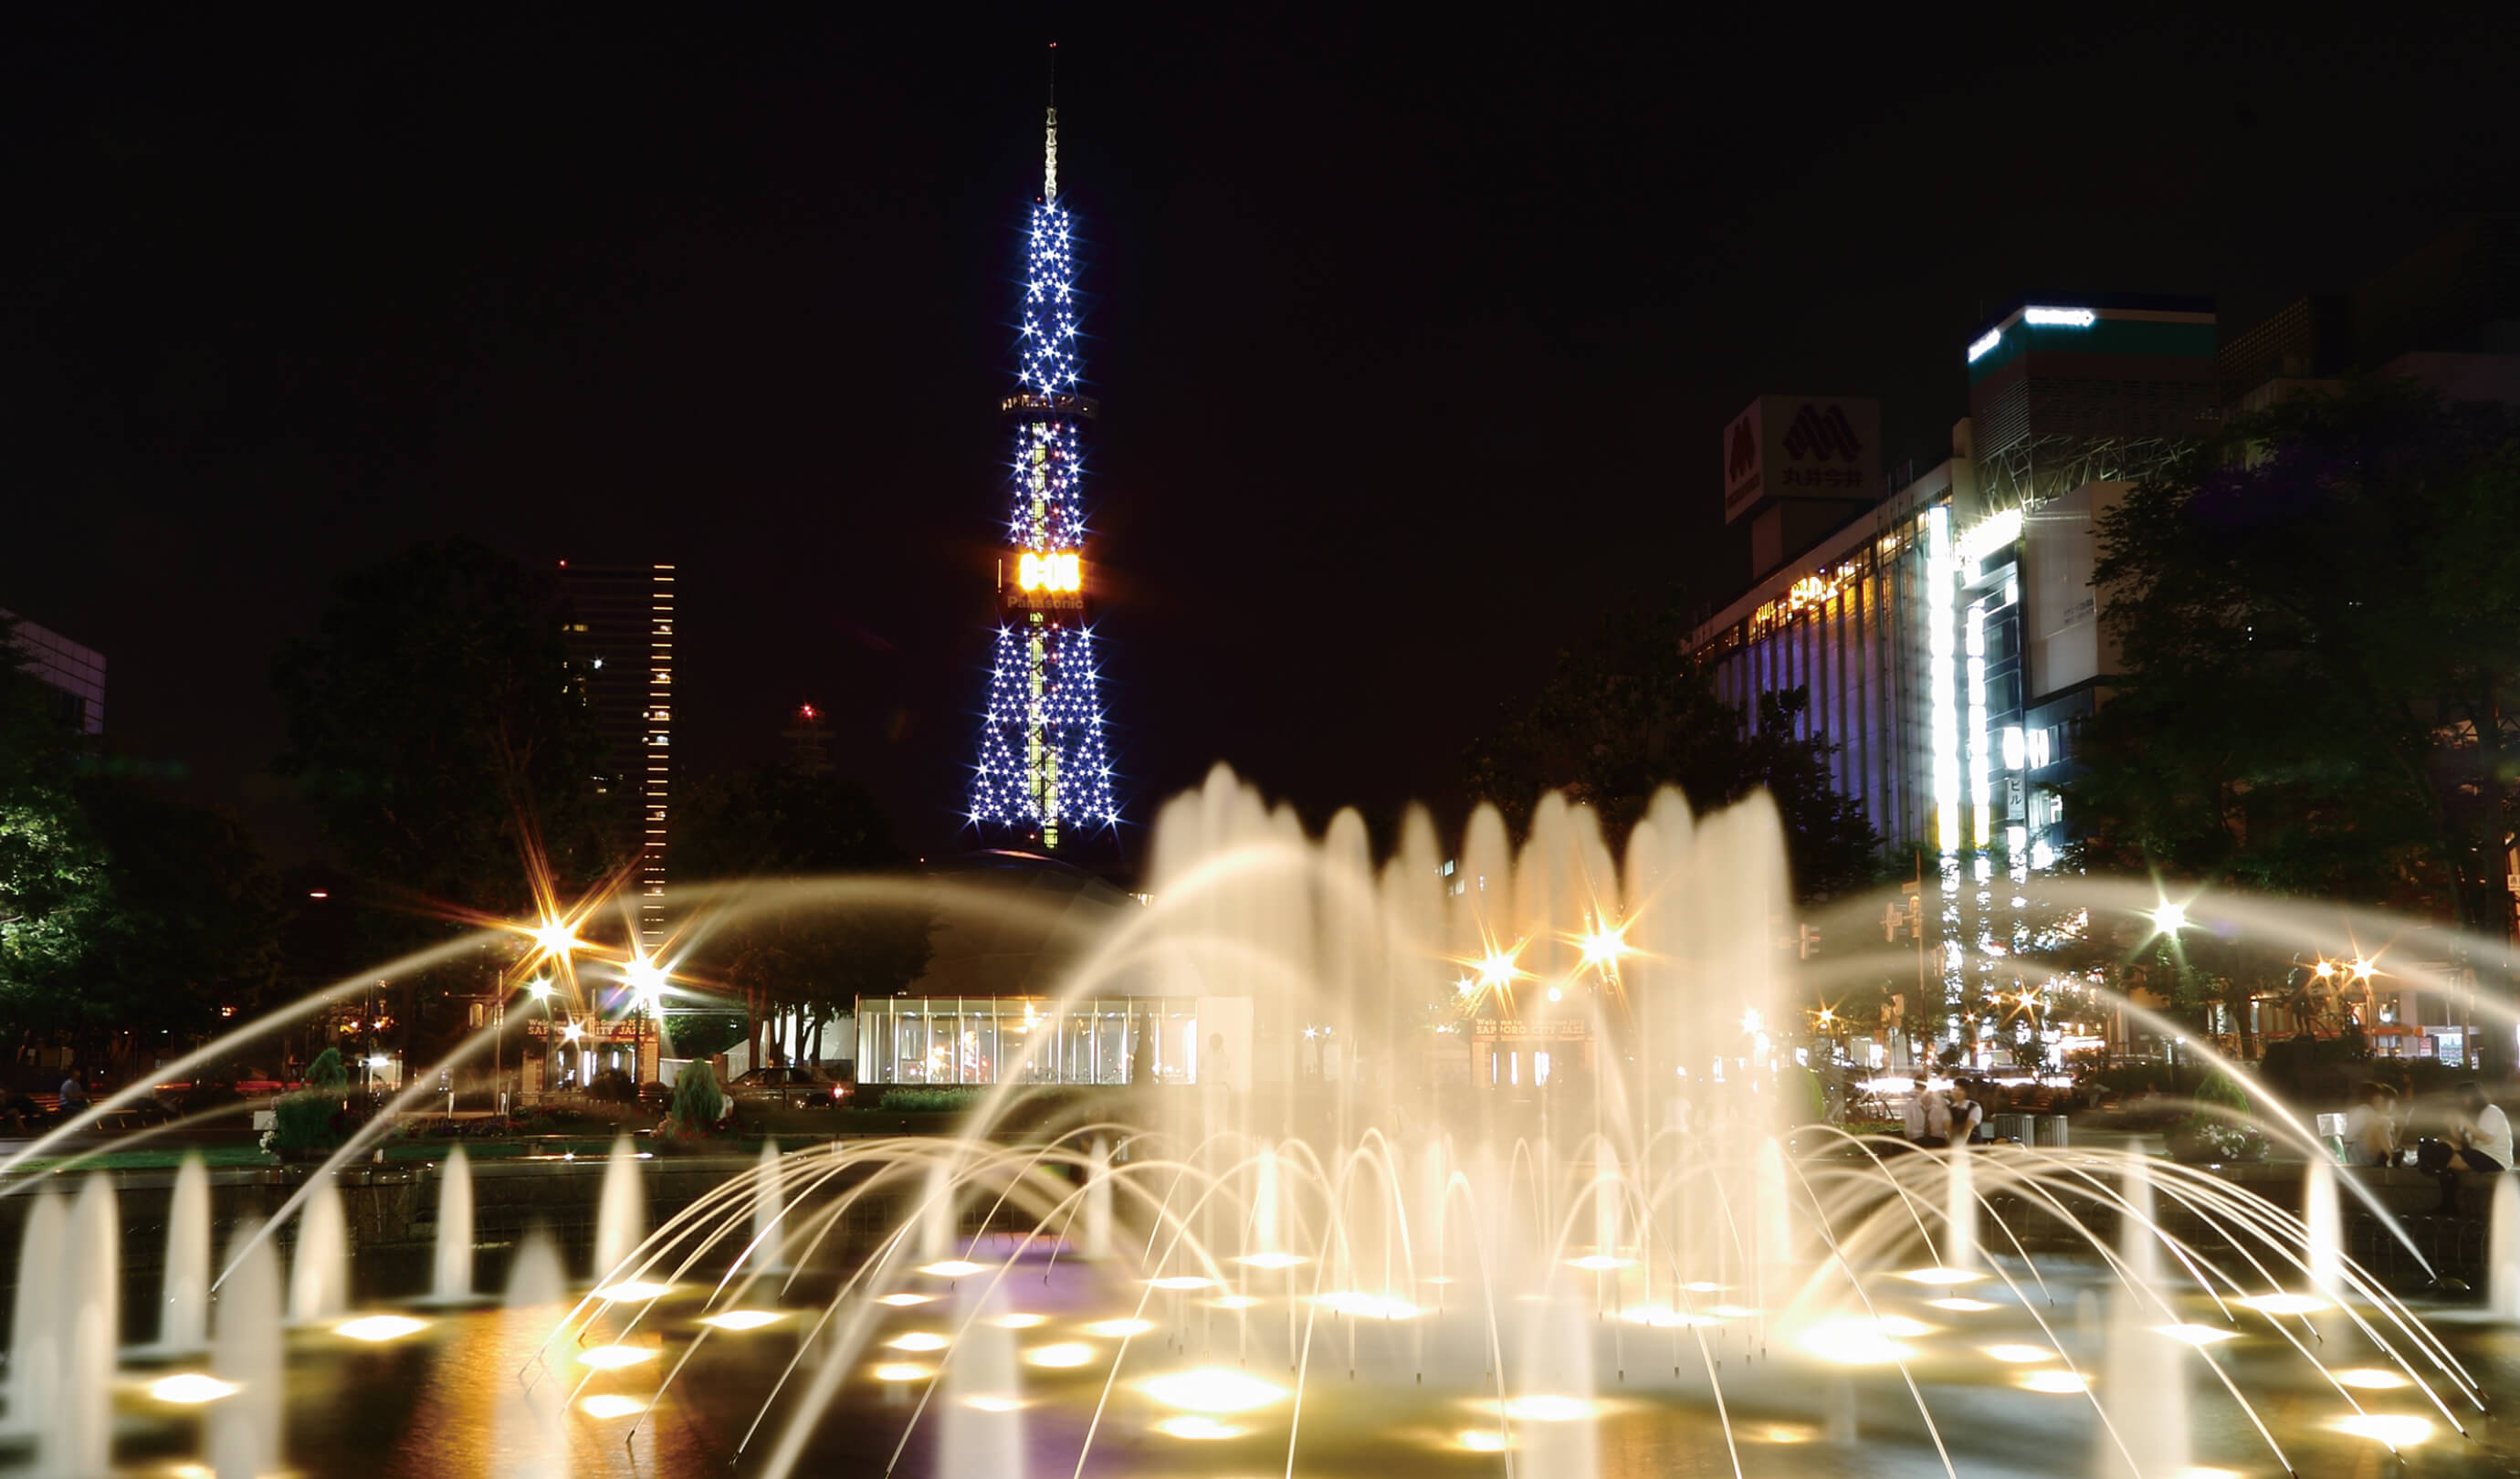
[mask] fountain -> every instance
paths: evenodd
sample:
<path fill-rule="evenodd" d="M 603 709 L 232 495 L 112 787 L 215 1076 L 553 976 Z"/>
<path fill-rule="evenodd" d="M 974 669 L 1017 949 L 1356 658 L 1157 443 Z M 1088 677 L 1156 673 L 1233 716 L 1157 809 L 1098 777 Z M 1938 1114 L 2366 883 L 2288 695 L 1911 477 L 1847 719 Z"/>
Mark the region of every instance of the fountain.
<path fill-rule="evenodd" d="M 646 1233 L 647 1212 L 639 1155 L 627 1135 L 617 1137 L 609 1152 L 602 1184 L 598 1209 L 593 1263 L 595 1277 L 601 1283 L 628 1277 L 635 1270 L 630 1266 Z"/>
<path fill-rule="evenodd" d="M 1500 1464 L 1551 1479 L 1672 1471 L 1796 1472 L 1795 1455 L 1924 1474 L 1978 1468 L 1993 1448 L 2053 1460 L 2086 1445 L 2105 1474 L 2179 1474 L 2192 1462 L 2302 1473 L 2466 1424 L 2482 1394 L 2454 1347 L 2347 1256 L 2335 1171 L 2312 1165 L 2300 1221 L 2205 1168 L 2028 1146 L 1936 1152 L 1792 1121 L 1811 1098 L 1795 1067 L 1799 1024 L 1847 982 L 1776 948 L 1786 893 L 1777 818 L 1763 799 L 1704 816 L 1658 796 L 1616 858 L 1589 810 L 1547 800 L 1519 842 L 1482 809 L 1449 853 L 1417 816 L 1378 862 L 1353 815 L 1315 836 L 1224 773 L 1162 810 L 1148 851 L 1148 902 L 1079 947 L 1041 1020 L 1095 1002 L 1093 1051 L 1142 1081 L 1154 996 L 1196 1036 L 1158 1023 L 1165 1081 L 1063 1098 L 1027 1097 L 1058 1031 L 1008 1032 L 988 1053 L 996 1085 L 948 1134 L 853 1138 L 720 1159 L 714 1188 L 669 1208 L 646 1185 L 635 1143 L 617 1139 L 600 1180 L 590 1293 L 539 1233 L 518 1248 L 501 1308 L 473 1310 L 473 1176 L 459 1150 L 439 1175 L 435 1252 L 424 1280 L 432 1319 L 345 1322 L 350 1246 L 330 1164 L 305 1190 L 287 1285 L 289 1321 L 334 1329 L 283 1335 L 277 1253 L 246 1229 L 218 1300 L 206 1463 L 223 1476 L 278 1467 L 280 1370 L 289 1339 L 329 1354 L 298 1365 L 288 1461 L 312 1474 L 375 1461 L 357 1446 L 396 1420 L 406 1384 L 443 1394 L 440 1421 L 480 1422 L 483 1471 L 547 1479 L 600 1452 L 670 1479 L 730 1470 L 763 1479 L 874 1467 L 987 1479 L 1043 1471 L 1330 1472 L 1345 1451 L 1396 1471 Z M 40 1471 L 87 1478 L 107 1464 L 113 1256 L 110 1188 L 92 1181 L 73 1214 L 40 1190 L 28 1211 L 11 1356 L 10 1418 L 39 1439 Z M 840 879 L 759 883 L 700 896 L 705 911 L 964 903 L 950 885 Z M 159 1345 L 198 1336 L 209 1212 L 198 1165 L 178 1176 Z M 2520 1319 L 2520 1182 L 2496 1191 L 2493 1308 Z M 411 1342 L 392 1362 L 330 1359 L 366 1338 Z M 357 1413 L 353 1430 L 309 1442 L 334 1411 Z M 2350 1321 L 2301 1322 L 2354 1291 Z M 2213 1345 L 2247 1338 L 2246 1363 L 2219 1363 Z"/>
<path fill-rule="evenodd" d="M 2095 1457 L 2099 1479 L 2136 1479 L 2187 1473 L 2190 1455 L 2185 1344 L 2162 1336 L 2155 1327 L 2167 1322 L 2166 1306 L 2156 1305 L 2161 1273 L 2154 1193 L 2143 1143 L 2138 1139 L 2125 1156 L 2122 1178 L 2121 1278 L 2108 1289 L 2100 1393 L 2103 1423 Z"/>
<path fill-rule="evenodd" d="M 2315 1153 L 2305 1169 L 2303 1220 L 2306 1225 L 2311 1280 L 2317 1288 L 2334 1297 L 2341 1291 L 2347 1255 L 2334 1162 Z"/>
<path fill-rule="evenodd" d="M 1023 1398 L 1013 1332 L 1002 1322 L 1006 1310 L 1000 1283 L 973 1279 L 959 1284 L 955 1301 L 958 1334 L 952 1357 L 946 1366 L 936 1473 L 942 1479 L 1023 1479 L 1025 1468 Z"/>
<path fill-rule="evenodd" d="M 158 1340 L 151 1354 L 169 1357 L 194 1355 L 206 1347 L 208 1296 L 211 1278 L 210 1191 L 206 1168 L 198 1154 L 186 1155 L 177 1172 L 170 1201 Z"/>
<path fill-rule="evenodd" d="M 348 1239 L 346 1219 L 338 1188 L 328 1172 L 319 1171 L 298 1215 L 298 1232 L 290 1271 L 289 1318 L 292 1324 L 312 1325 L 338 1320 L 346 1311 L 348 1298 Z"/>
<path fill-rule="evenodd" d="M 747 1266 L 749 1272 L 767 1275 L 786 1272 L 784 1202 L 780 1170 L 781 1152 L 776 1139 L 764 1141 L 756 1175 L 753 1203 L 753 1242 Z"/>
<path fill-rule="evenodd" d="M 512 1264 L 499 1320 L 502 1351 L 525 1353 L 517 1369 L 498 1372 L 500 1387 L 493 1407 L 492 1473 L 498 1479 L 565 1479 L 569 1471 L 565 1410 L 570 1377 L 547 1348 L 547 1336 L 565 1315 L 565 1272 L 560 1254 L 548 1236 L 536 1230 L 523 1239 Z"/>
<path fill-rule="evenodd" d="M 2497 1179 L 2490 1206 L 2489 1239 L 2486 1269 L 2490 1313 L 2498 1320 L 2508 1322 L 2520 1322 L 2520 1180 L 2506 1174 Z"/>
<path fill-rule="evenodd" d="M 60 1279 L 59 1304 L 53 1314 L 63 1359 L 49 1412 L 35 1419 L 45 1428 L 39 1447 L 42 1467 L 67 1479 L 83 1479 L 111 1468 L 112 1398 L 119 1332 L 119 1220 L 112 1181 L 102 1174 L 87 1177 L 69 1209 L 61 1265 L 38 1277 Z"/>
<path fill-rule="evenodd" d="M 48 1188 L 37 1194 L 27 1212 L 20 1245 L 12 1312 L 8 1392 L 7 1428 L 12 1436 L 34 1437 L 40 1445 L 47 1422 L 58 1410 L 56 1399 L 65 1353 L 66 1317 L 59 1274 L 64 1265 L 68 1218 L 61 1198 Z"/>
<path fill-rule="evenodd" d="M 1107 1141 L 1098 1136 L 1090 1146 L 1085 1169 L 1084 1209 L 1084 1235 L 1079 1257 L 1093 1261 L 1107 1261 L 1112 1255 L 1112 1188 L 1110 1151 Z"/>
<path fill-rule="evenodd" d="M 1974 1182 L 1976 1152 L 1964 1142 L 1953 1143 L 1942 1155 L 1948 1164 L 1942 1263 L 1949 1268 L 1965 1271 L 1978 1267 L 1977 1235 L 1979 1208 Z"/>
<path fill-rule="evenodd" d="M 452 1148 L 441 1170 L 436 1217 L 431 1302 L 443 1305 L 468 1303 L 473 1295 L 473 1188 L 468 1159 L 462 1146 Z"/>
<path fill-rule="evenodd" d="M 230 1388 L 212 1407 L 207 1425 L 206 1447 L 210 1467 L 218 1479 L 258 1479 L 282 1471 L 284 1351 L 282 1341 L 281 1278 L 276 1252 L 255 1224 L 238 1228 L 230 1243 L 231 1270 L 221 1287 L 216 1337 L 211 1348 L 211 1377 Z"/>

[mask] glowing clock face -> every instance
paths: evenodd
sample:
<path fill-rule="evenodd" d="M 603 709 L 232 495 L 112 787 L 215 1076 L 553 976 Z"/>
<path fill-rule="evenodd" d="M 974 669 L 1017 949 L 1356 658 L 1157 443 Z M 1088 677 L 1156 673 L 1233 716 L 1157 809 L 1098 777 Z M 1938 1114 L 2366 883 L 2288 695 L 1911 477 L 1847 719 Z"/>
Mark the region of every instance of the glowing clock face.
<path fill-rule="evenodd" d="M 1081 593 L 1081 556 L 1072 552 L 1044 554 L 1026 551 L 1018 557 L 1017 585 L 1025 592 Z"/>

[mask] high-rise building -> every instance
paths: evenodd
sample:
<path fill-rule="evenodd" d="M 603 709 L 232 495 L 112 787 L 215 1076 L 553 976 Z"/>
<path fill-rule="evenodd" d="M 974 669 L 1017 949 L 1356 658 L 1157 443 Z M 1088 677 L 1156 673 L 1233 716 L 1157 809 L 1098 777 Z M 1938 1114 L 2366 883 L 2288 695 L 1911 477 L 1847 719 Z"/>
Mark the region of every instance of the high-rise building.
<path fill-rule="evenodd" d="M 54 691 L 65 726 L 80 734 L 102 735 L 107 663 L 104 655 L 32 622 L 18 618 L 11 612 L 0 609 L 0 621 L 14 622 L 11 632 L 24 671 Z"/>
<path fill-rule="evenodd" d="M 661 896 L 666 880 L 675 675 L 675 566 L 668 564 L 574 565 L 562 560 L 558 573 L 566 602 L 565 641 L 606 751 L 603 771 L 591 779 L 599 793 L 613 802 L 616 846 L 624 860 L 636 858 L 632 880 L 640 896 L 639 928 L 641 947 L 652 952 L 663 945 L 665 933 Z"/>
<path fill-rule="evenodd" d="M 1047 114 L 1044 189 L 1030 215 L 1019 335 L 1017 383 L 1000 407 L 1012 431 L 1012 505 L 1007 548 L 998 564 L 1000 615 L 968 813 L 973 826 L 1049 849 L 1117 824 L 1087 603 L 1090 578 L 1082 499 L 1083 432 L 1097 415 L 1098 403 L 1082 394 L 1075 295 L 1076 262 L 1071 220 L 1058 195 L 1056 106 Z"/>

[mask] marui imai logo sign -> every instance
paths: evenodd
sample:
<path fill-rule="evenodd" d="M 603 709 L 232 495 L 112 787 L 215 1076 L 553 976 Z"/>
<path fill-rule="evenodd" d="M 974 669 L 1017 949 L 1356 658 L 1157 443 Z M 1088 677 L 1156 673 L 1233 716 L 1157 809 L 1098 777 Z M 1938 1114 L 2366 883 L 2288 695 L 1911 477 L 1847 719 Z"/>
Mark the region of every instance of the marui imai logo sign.
<path fill-rule="evenodd" d="M 1777 499 L 1855 500 L 1870 496 L 1877 481 L 1878 402 L 1868 398 L 1821 398 L 1772 395 L 1760 397 L 1731 423 L 1725 434 L 1725 509 L 1728 521 Z"/>
<path fill-rule="evenodd" d="M 1785 436 L 1784 447 L 1789 458 L 1798 464 L 1807 461 L 1824 463 L 1837 459 L 1851 466 L 1861 461 L 1863 446 L 1841 406 L 1806 404 L 1798 410 Z"/>

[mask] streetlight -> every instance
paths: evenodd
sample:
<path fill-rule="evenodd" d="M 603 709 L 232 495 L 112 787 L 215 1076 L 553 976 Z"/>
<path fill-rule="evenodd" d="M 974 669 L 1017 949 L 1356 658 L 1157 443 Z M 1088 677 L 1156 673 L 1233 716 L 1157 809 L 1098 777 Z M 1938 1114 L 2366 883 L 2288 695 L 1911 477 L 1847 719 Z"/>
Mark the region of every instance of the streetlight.
<path fill-rule="evenodd" d="M 2150 919 L 2157 934 L 2174 935 L 2186 926 L 2188 920 L 2183 905 L 2164 900 L 2150 914 Z"/>
<path fill-rule="evenodd" d="M 646 1014 L 653 1016 L 657 1022 L 661 1076 L 661 999 L 669 973 L 646 954 L 635 954 L 623 966 L 623 977 L 636 996 L 638 1008 Z M 634 1095 L 640 1069 L 644 1053 L 644 1029 L 634 1017 L 633 1067 Z"/>

